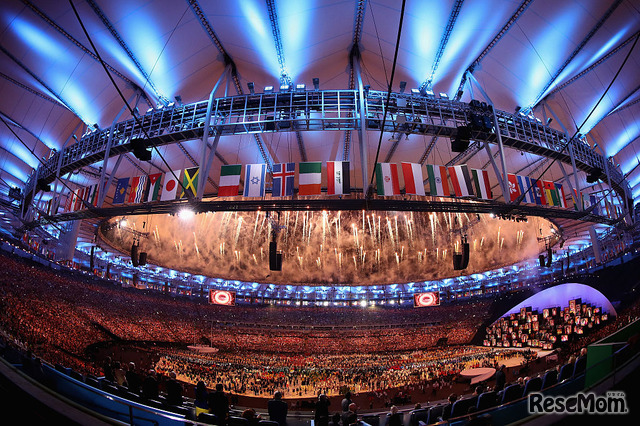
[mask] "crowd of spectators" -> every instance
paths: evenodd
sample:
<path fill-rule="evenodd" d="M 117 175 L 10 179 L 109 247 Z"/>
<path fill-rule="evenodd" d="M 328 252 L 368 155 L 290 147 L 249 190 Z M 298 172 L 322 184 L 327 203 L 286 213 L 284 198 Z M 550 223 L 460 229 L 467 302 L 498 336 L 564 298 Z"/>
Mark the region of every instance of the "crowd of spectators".
<path fill-rule="evenodd" d="M 563 342 L 574 342 L 584 335 L 593 333 L 609 322 L 609 313 L 603 312 L 601 307 L 591 305 L 586 303 L 582 303 L 580 299 L 569 300 L 569 306 L 563 307 L 555 306 L 545 308 L 540 312 L 529 307 L 522 307 L 519 313 L 512 313 L 499 319 L 486 329 L 484 346 L 503 347 L 532 347 L 550 350 L 561 346 Z"/>

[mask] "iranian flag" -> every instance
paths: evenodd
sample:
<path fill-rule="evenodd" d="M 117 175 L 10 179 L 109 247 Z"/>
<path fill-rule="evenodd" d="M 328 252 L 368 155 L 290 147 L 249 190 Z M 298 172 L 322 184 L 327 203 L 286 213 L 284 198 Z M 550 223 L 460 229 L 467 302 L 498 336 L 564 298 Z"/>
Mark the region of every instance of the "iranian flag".
<path fill-rule="evenodd" d="M 430 189 L 430 195 L 435 196 L 450 196 L 450 191 L 447 178 L 446 167 L 437 165 L 431 165 L 429 164 L 426 166 L 427 170 Z"/>
<path fill-rule="evenodd" d="M 350 193 L 350 165 L 349 161 L 327 161 L 327 195 L 341 195 Z"/>
<path fill-rule="evenodd" d="M 148 176 L 149 186 L 148 195 L 147 193 L 146 202 L 151 202 L 160 200 L 160 191 L 162 187 L 161 183 L 162 173 L 157 173 Z"/>
<path fill-rule="evenodd" d="M 235 165 L 223 165 L 221 168 L 221 173 L 219 183 L 218 192 L 218 196 L 239 196 L 239 184 L 241 173 L 241 164 Z"/>
<path fill-rule="evenodd" d="M 401 162 L 405 185 L 405 190 L 406 194 L 417 195 L 425 195 L 423 176 L 421 165 L 416 163 Z"/>
<path fill-rule="evenodd" d="M 303 162 L 299 164 L 299 195 L 317 195 L 321 194 L 321 178 L 322 162 Z"/>
<path fill-rule="evenodd" d="M 181 171 L 170 171 L 165 173 L 164 179 L 164 183 L 162 188 L 161 201 L 172 200 L 176 199 L 176 194 L 178 187 L 178 182 L 177 177 L 180 175 Z"/>
<path fill-rule="evenodd" d="M 457 166 L 453 166 L 448 168 L 449 173 L 454 191 L 456 197 L 467 197 L 474 196 L 471 179 L 467 165 L 461 165 Z"/>
<path fill-rule="evenodd" d="M 491 200 L 493 197 L 488 175 L 488 173 L 486 170 L 478 169 L 472 169 L 472 173 L 473 181 L 475 186 L 476 196 L 481 199 L 487 200 Z"/>
<path fill-rule="evenodd" d="M 378 163 L 376 166 L 376 174 L 377 194 L 381 196 L 387 196 L 400 195 L 400 191 L 399 184 L 397 164 L 393 163 Z"/>

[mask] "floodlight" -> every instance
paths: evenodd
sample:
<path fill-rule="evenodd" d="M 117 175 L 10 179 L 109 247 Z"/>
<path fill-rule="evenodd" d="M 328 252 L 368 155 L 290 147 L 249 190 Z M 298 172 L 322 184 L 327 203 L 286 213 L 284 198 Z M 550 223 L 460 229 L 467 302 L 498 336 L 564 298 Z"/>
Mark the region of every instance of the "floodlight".
<path fill-rule="evenodd" d="M 415 95 L 419 95 L 420 93 L 420 89 L 414 88 L 412 88 L 411 91 L 412 94 Z"/>
<path fill-rule="evenodd" d="M 300 90 L 302 91 L 306 90 L 306 84 L 302 83 L 300 84 L 296 84 L 296 90 Z"/>
<path fill-rule="evenodd" d="M 280 86 L 280 90 L 281 92 L 290 90 L 290 85 L 288 84 L 281 84 Z"/>
<path fill-rule="evenodd" d="M 401 81 L 400 84 L 400 93 L 404 93 L 405 87 L 406 89 L 407 82 L 405 81 Z"/>
<path fill-rule="evenodd" d="M 439 95 L 440 98 L 443 99 L 448 99 L 448 95 L 446 93 L 440 92 Z"/>
<path fill-rule="evenodd" d="M 314 88 L 316 91 L 319 90 L 319 78 L 313 78 L 313 82 Z"/>
<path fill-rule="evenodd" d="M 272 86 L 265 86 L 264 88 L 264 92 L 267 93 L 273 92 L 274 88 L 274 86 L 270 85 Z"/>
<path fill-rule="evenodd" d="M 425 93 L 427 96 L 431 96 L 434 97 L 435 95 L 433 91 L 434 90 L 428 89 L 425 92 Z"/>
<path fill-rule="evenodd" d="M 249 90 L 252 95 L 255 94 L 255 87 L 253 82 L 248 82 L 247 85 Z"/>

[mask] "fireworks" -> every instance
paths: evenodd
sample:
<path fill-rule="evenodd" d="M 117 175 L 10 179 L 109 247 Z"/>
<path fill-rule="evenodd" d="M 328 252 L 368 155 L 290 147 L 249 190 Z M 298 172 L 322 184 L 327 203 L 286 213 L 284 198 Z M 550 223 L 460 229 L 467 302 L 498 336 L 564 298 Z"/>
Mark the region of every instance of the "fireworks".
<path fill-rule="evenodd" d="M 449 253 L 459 251 L 463 233 L 473 246 L 469 266 L 464 272 L 471 274 L 537 256 L 539 249 L 536 237 L 539 229 L 550 230 L 551 226 L 543 219 L 532 218 L 525 224 L 486 218 L 476 219 L 476 215 L 441 213 L 343 211 L 301 212 L 282 212 L 274 222 L 275 214 L 262 212 L 229 212 L 205 213 L 188 222 L 166 215 L 144 216 L 152 232 L 148 239 L 140 240 L 141 251 L 148 251 L 150 262 L 163 266 L 208 276 L 249 281 L 283 283 L 338 283 L 355 284 L 392 283 L 441 279 L 455 275 Z M 283 271 L 275 273 L 269 270 L 267 251 L 273 225 L 277 231 L 278 249 L 283 251 Z M 116 228 L 105 235 L 105 239 L 125 253 L 131 245 L 132 234 Z M 132 228 L 141 227 L 142 217 L 132 216 L 127 218 Z"/>

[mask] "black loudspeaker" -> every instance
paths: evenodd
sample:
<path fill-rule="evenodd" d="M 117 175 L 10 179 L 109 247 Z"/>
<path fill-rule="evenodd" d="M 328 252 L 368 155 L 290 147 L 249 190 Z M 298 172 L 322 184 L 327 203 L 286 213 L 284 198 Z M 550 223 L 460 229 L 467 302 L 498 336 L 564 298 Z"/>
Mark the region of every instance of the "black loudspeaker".
<path fill-rule="evenodd" d="M 133 138 L 130 143 L 133 151 L 134 156 L 138 159 L 142 161 L 151 161 L 151 151 L 147 149 L 147 140 L 139 138 Z"/>
<path fill-rule="evenodd" d="M 147 263 L 147 252 L 140 252 L 139 255 L 139 262 L 138 262 L 140 266 L 145 266 Z"/>
<path fill-rule="evenodd" d="M 462 246 L 463 252 L 462 250 L 461 269 L 466 269 L 468 266 L 470 254 L 470 248 L 469 243 L 463 243 Z"/>
<path fill-rule="evenodd" d="M 552 252 L 551 248 L 548 248 L 547 253 L 547 258 L 546 267 L 551 267 L 552 257 Z"/>
<path fill-rule="evenodd" d="M 38 191 L 49 192 L 51 191 L 51 187 L 50 185 L 46 183 L 44 179 L 39 179 L 37 182 L 37 189 Z"/>
<path fill-rule="evenodd" d="M 95 246 L 91 246 L 90 257 L 90 270 L 93 271 L 95 262 Z"/>
<path fill-rule="evenodd" d="M 269 247 L 269 262 L 270 270 L 275 271 L 282 271 L 282 253 L 278 252 L 277 247 L 277 242 L 271 241 Z"/>
<path fill-rule="evenodd" d="M 586 178 L 587 183 L 594 183 L 596 182 L 602 177 L 603 173 L 601 169 L 596 167 L 591 172 Z"/>
<path fill-rule="evenodd" d="M 453 256 L 453 269 L 456 270 L 461 270 L 463 269 L 462 266 L 463 255 L 461 254 L 454 253 Z"/>
<path fill-rule="evenodd" d="M 139 266 L 138 249 L 138 245 L 137 245 L 134 243 L 131 248 L 131 257 L 132 265 L 135 267 Z"/>
<path fill-rule="evenodd" d="M 455 138 L 451 142 L 451 152 L 464 152 L 468 147 L 470 142 L 471 134 L 471 128 L 468 126 L 458 126 L 457 131 Z"/>
<path fill-rule="evenodd" d="M 540 267 L 545 267 L 545 259 L 544 255 L 539 255 L 539 261 Z"/>

